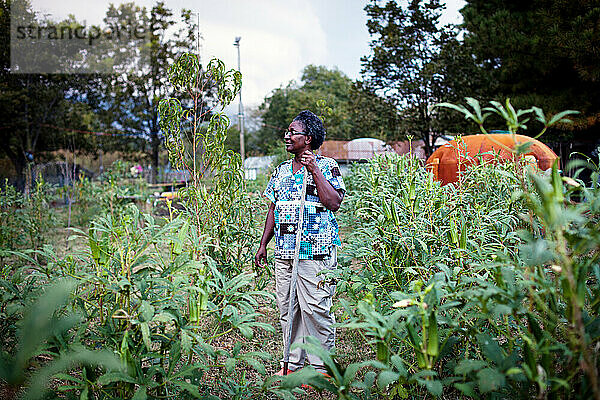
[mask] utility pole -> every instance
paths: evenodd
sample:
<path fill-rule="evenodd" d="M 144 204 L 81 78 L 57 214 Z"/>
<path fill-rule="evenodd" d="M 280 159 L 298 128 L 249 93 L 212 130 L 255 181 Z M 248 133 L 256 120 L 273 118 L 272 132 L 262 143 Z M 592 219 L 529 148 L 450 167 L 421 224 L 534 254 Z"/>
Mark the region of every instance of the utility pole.
<path fill-rule="evenodd" d="M 200 14 L 198 11 L 197 16 L 197 33 L 196 37 L 197 41 L 196 45 L 197 47 L 198 57 L 200 60 Z"/>
<path fill-rule="evenodd" d="M 200 51 L 201 51 L 200 42 L 200 12 L 191 12 L 191 14 L 195 14 L 197 17 L 196 36 L 196 42 L 197 56 L 199 61 L 201 60 L 201 56 Z"/>
<path fill-rule="evenodd" d="M 242 92 L 240 87 L 239 96 L 238 123 L 240 134 L 240 153 L 242 161 L 242 168 L 244 164 L 245 152 L 244 127 L 244 116 L 242 100 Z M 240 61 L 240 43 L 241 37 L 235 37 L 234 45 L 237 49 L 238 57 L 238 70 L 241 74 Z"/>

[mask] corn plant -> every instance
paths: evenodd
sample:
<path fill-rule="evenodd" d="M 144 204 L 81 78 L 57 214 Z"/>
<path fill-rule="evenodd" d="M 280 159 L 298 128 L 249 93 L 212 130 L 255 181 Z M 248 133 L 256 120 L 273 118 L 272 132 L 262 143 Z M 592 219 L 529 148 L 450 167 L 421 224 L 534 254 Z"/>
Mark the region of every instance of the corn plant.
<path fill-rule="evenodd" d="M 271 326 L 256 321 L 256 296 L 271 296 L 264 292 L 248 290 L 254 276 L 243 273 L 233 279 L 223 277 L 210 257 L 195 258 L 192 252 L 208 248 L 210 239 L 206 236 L 196 237 L 186 227 L 188 219 L 177 217 L 162 223 L 149 214 L 141 214 L 134 205 L 127 205 L 119 217 L 113 218 L 110 213 L 95 219 L 88 232 L 75 231 L 88 244 L 83 252 L 72 257 L 70 263 L 53 263 L 55 274 L 67 274 L 81 281 L 73 307 L 81 310 L 86 322 L 81 328 L 85 341 L 91 348 L 111 348 L 120 358 L 122 370 L 85 370 L 86 378 L 61 376 L 71 382 L 70 390 L 78 390 L 91 396 L 127 398 L 133 396 L 169 396 L 182 391 L 196 397 L 201 396 L 200 386 L 190 384 L 188 380 L 199 379 L 207 368 L 226 368 L 220 359 L 225 353 L 213 349 L 209 344 L 217 337 L 236 331 L 247 337 L 252 337 L 254 329 L 274 330 Z M 216 329 L 211 333 L 202 333 L 198 324 L 198 310 L 189 310 L 189 292 L 202 304 L 203 321 L 215 320 Z M 231 359 L 235 362 L 244 362 L 254 366 L 258 365 L 256 358 L 264 354 L 236 353 Z M 207 270 L 212 278 L 206 282 L 207 292 L 197 282 L 198 270 Z"/>
<path fill-rule="evenodd" d="M 0 362 L 0 378 L 8 385 L 4 394 L 16 397 L 17 393 L 24 390 L 25 398 L 33 399 L 42 398 L 52 377 L 69 376 L 64 374 L 76 366 L 102 367 L 116 370 L 120 368 L 119 362 L 112 352 L 104 350 L 89 350 L 80 342 L 81 338 L 76 328 L 74 338 L 72 332 L 81 318 L 81 315 L 65 313 L 65 307 L 69 302 L 71 293 L 75 287 L 75 281 L 63 281 L 51 286 L 35 301 L 23 309 L 16 338 L 14 349 L 10 350 L 3 346 Z"/>
<path fill-rule="evenodd" d="M 9 257 L 12 251 L 22 249 L 41 249 L 47 240 L 47 235 L 51 228 L 56 225 L 56 217 L 50 206 L 52 198 L 52 190 L 43 180 L 39 179 L 27 197 L 6 182 L 4 188 L 0 189 L 0 218 L 3 222 L 0 226 L 0 262 Z"/>
<path fill-rule="evenodd" d="M 350 190 L 347 209 L 354 210 L 341 216 L 356 228 L 350 235 L 345 252 L 349 256 L 363 260 L 365 268 L 361 274 L 352 274 L 351 279 L 358 283 L 368 274 L 368 282 L 372 282 L 376 291 L 393 291 L 405 286 L 413 279 L 428 280 L 434 270 L 430 267 L 440 263 L 465 269 L 470 264 L 483 262 L 498 252 L 514 253 L 514 246 L 520 240 L 514 232 L 520 224 L 518 214 L 524 211 L 523 202 L 512 199 L 512 190 L 518 182 L 509 170 L 499 170 L 489 165 L 475 166 L 475 172 L 465 177 L 462 196 L 453 185 L 441 186 L 415 159 L 391 155 L 384 155 L 374 159 L 369 163 L 355 168 L 349 181 L 362 182 L 362 189 Z"/>
<path fill-rule="evenodd" d="M 439 187 L 413 160 L 389 156 L 380 157 L 354 169 L 348 186 L 350 210 L 344 217 L 356 227 L 346 248 L 346 254 L 358 259 L 360 264 L 337 273 L 340 287 L 350 299 L 343 304 L 344 314 L 349 320 L 344 326 L 357 331 L 377 352 L 371 366 L 379 369 L 376 389 L 383 395 L 401 397 L 445 394 L 502 398 L 598 398 L 598 365 L 597 349 L 600 338 L 598 311 L 598 204 L 597 167 L 592 173 L 593 183 L 589 188 L 580 180 L 559 176 L 556 165 L 548 178 L 521 164 L 518 157 L 526 150 L 526 145 L 518 145 L 513 151 L 517 162 L 500 165 L 473 165 L 461 175 L 460 185 Z M 564 112 L 548 118 L 540 109 L 513 110 L 509 102 L 481 109 L 477 101 L 468 99 L 471 110 L 461 106 L 451 107 L 462 111 L 486 132 L 482 122 L 492 111 L 506 118 L 511 133 L 524 128 L 531 116 L 543 125 L 542 132 L 573 112 Z"/>

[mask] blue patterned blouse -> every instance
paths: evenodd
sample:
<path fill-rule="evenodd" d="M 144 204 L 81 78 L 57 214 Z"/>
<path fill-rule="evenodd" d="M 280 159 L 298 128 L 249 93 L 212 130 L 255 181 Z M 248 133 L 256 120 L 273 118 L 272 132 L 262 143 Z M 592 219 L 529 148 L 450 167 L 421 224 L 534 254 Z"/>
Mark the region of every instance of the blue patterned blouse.
<path fill-rule="evenodd" d="M 273 173 L 264 194 L 270 200 L 275 204 L 275 258 L 293 259 L 294 254 L 303 176 L 306 169 L 302 167 L 295 175 L 292 170 L 292 159 L 280 164 Z M 308 172 L 303 227 L 300 244 L 300 259 L 313 259 L 317 260 L 329 257 L 332 245 L 341 245 L 338 230 L 338 225 L 333 213 L 322 205 L 319 199 L 316 186 L 311 173 Z M 338 164 L 334 159 L 317 155 L 315 161 L 326 179 L 337 190 L 345 191 L 345 187 Z"/>

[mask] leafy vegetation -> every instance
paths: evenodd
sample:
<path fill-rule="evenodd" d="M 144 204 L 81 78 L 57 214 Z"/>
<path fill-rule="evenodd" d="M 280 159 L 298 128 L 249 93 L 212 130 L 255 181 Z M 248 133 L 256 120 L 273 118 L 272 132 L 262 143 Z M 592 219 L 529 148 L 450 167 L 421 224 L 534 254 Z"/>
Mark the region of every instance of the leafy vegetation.
<path fill-rule="evenodd" d="M 542 1 L 530 1 L 526 5 L 513 2 L 469 0 L 462 11 L 465 31 L 464 42 L 480 68 L 497 83 L 493 91 L 488 91 L 487 97 L 510 96 L 519 107 L 536 104 L 549 111 L 556 112 L 568 107 L 581 110 L 584 114 L 576 119 L 575 128 L 585 129 L 595 125 L 595 121 L 588 121 L 586 117 L 597 114 L 600 104 L 591 94 L 597 91 L 598 55 L 591 51 L 591 41 L 597 40 L 594 28 L 599 10 L 598 4 L 586 2 Z M 554 77 L 560 77 L 559 83 Z"/>
<path fill-rule="evenodd" d="M 555 164 L 549 177 L 522 166 L 518 157 L 525 148 L 516 147 L 517 163 L 500 166 L 483 163 L 465 172 L 457 185 L 440 186 L 414 159 L 384 155 L 355 168 L 350 180 L 348 224 L 355 227 L 348 246 L 346 266 L 335 275 L 346 298 L 341 301 L 346 319 L 343 327 L 361 332 L 376 358 L 344 367 L 353 377 L 362 367 L 372 367 L 364 376 L 364 381 L 333 379 L 331 391 L 339 393 L 349 386 L 359 389 L 340 397 L 371 398 L 371 388 L 364 388 L 364 382 L 377 383 L 380 393 L 391 397 L 438 396 L 448 392 L 472 397 L 529 398 L 599 398 L 596 349 L 600 338 L 598 310 L 598 196 L 597 183 L 588 188 L 580 181 L 561 177 Z M 487 112 L 497 112 L 505 117 L 509 128 L 523 127 L 527 112 L 535 113 L 546 128 L 561 121 L 568 112 L 546 119 L 542 111 L 512 109 L 509 102 L 482 109 L 471 99 L 472 112 L 463 106 L 453 106 L 469 118 L 482 123 Z M 318 387 L 324 387 L 316 375 L 306 377 Z M 338 365 L 328 365 L 331 375 L 337 374 Z M 600 171 L 591 164 L 594 183 Z"/>
<path fill-rule="evenodd" d="M 392 1 L 383 2 L 372 0 L 364 7 L 368 17 L 367 27 L 372 38 L 370 45 L 372 53 L 362 58 L 363 68 L 362 73 L 365 84 L 394 104 L 405 118 L 402 131 L 409 134 L 415 134 L 418 138 L 423 139 L 428 155 L 432 152 L 430 136 L 434 129 L 435 118 L 431 106 L 437 102 L 449 100 L 442 94 L 442 83 L 440 50 L 450 37 L 450 30 L 446 27 L 441 27 L 439 21 L 444 5 L 438 0 L 410 0 L 406 6 Z"/>
<path fill-rule="evenodd" d="M 350 255 L 362 257 L 365 267 L 342 270 L 339 277 L 348 299 L 341 302 L 348 318 L 345 327 L 361 330 L 378 357 L 370 364 L 382 369 L 377 380 L 380 389 L 389 395 L 406 395 L 427 392 L 436 397 L 449 390 L 471 397 L 495 395 L 524 398 L 539 396 L 588 398 L 597 392 L 596 381 L 597 361 L 590 356 L 599 339 L 597 305 L 598 299 L 597 263 L 595 231 L 597 191 L 586 189 L 580 183 L 565 187 L 555 168 L 550 179 L 531 173 L 531 189 L 523 193 L 513 167 L 480 166 L 465 179 L 462 194 L 454 187 L 427 182 L 428 174 L 422 169 L 410 174 L 411 159 L 381 157 L 355 173 L 367 190 L 354 192 L 351 205 L 356 206 L 358 218 L 365 220 L 364 229 L 355 231 Z M 422 218 L 410 218 L 411 178 L 416 180 L 413 202 L 424 206 L 419 214 Z M 567 200 L 582 189 L 589 202 L 572 204 Z M 533 223 L 529 222 L 528 209 L 534 213 Z M 406 174 L 397 178 L 398 169 Z M 544 235 L 539 234 L 541 226 L 545 227 Z"/>
<path fill-rule="evenodd" d="M 399 122 L 394 104 L 385 101 L 360 83 L 354 83 L 343 73 L 337 69 L 330 70 L 322 66 L 308 65 L 303 69 L 300 82 L 291 81 L 284 87 L 274 89 L 260 107 L 262 111 L 263 128 L 250 135 L 249 148 L 263 152 L 276 145 L 281 138 L 280 134 L 301 109 L 310 109 L 324 117 L 328 136 L 331 140 L 349 140 L 361 137 L 373 137 L 385 140 L 399 139 L 400 133 L 398 129 Z"/>
<path fill-rule="evenodd" d="M 2 192 L 0 246 L 2 296 L 0 302 L 2 343 L 0 377 L 6 397 L 127 398 L 291 398 L 304 392 L 324 391 L 343 399 L 449 397 L 494 398 L 599 398 L 600 288 L 600 193 L 598 164 L 578 162 L 575 178 L 561 177 L 557 166 L 542 174 L 521 161 L 526 143 L 513 148 L 514 164 L 478 164 L 460 175 L 457 185 L 441 186 L 415 158 L 384 155 L 354 167 L 347 179 L 348 192 L 340 220 L 346 241 L 339 268 L 331 273 L 338 283 L 340 329 L 348 342 L 338 342 L 338 350 L 328 354 L 310 338 L 300 346 L 324 360 L 329 379 L 309 367 L 283 378 L 271 376 L 280 348 L 268 345 L 278 341 L 268 270 L 250 270 L 264 204 L 244 187 L 240 157 L 225 146 L 229 121 L 223 111 L 241 88 L 241 75 L 216 59 L 203 66 L 196 55 L 187 53 L 174 61 L 166 74 L 173 90 L 148 117 L 160 125 L 172 165 L 189 173 L 189 184 L 178 192 L 179 200 L 166 202 L 161 214 L 134 202 L 145 199 L 140 186 L 127 180 L 125 164 L 118 163 L 98 181 L 80 181 L 62 190 L 80 211 L 66 249 L 50 246 L 48 236 L 57 226 L 48 188 L 40 182 L 27 198 L 8 186 Z M 309 103 L 334 108 L 328 115 L 340 129 L 349 127 L 344 122 L 350 82 L 338 72 L 312 67 L 305 69 L 304 87 L 274 92 L 269 107 L 278 99 L 288 106 L 273 107 L 273 116 L 289 122 L 292 105 Z M 484 133 L 490 116 L 504 120 L 511 135 L 535 121 L 544 133 L 574 112 L 568 111 L 549 117 L 538 107 L 516 111 L 509 101 L 483 107 L 470 97 L 466 106 L 444 103 L 439 106 L 458 111 Z M 439 2 L 424 10 L 416 0 L 410 10 L 370 7 L 373 18 L 382 18 L 389 13 L 436 37 L 444 33 L 434 28 Z M 367 103 L 389 111 L 389 104 L 378 102 L 371 87 L 362 89 Z M 418 71 L 406 72 L 427 80 L 433 77 L 426 58 Z M 402 57 L 409 59 L 419 41 L 417 35 L 407 42 Z M 583 168 L 591 168 L 591 185 L 577 179 Z M 328 84 L 339 96 L 322 102 Z M 430 114 L 422 114 L 417 122 L 430 129 Z M 414 110 L 431 112 L 426 103 L 414 102 Z M 389 61 L 372 59 L 379 69 Z M 350 351 L 360 360 L 345 362 Z M 400 89 L 432 88 L 420 84 Z M 412 66 L 399 63 L 399 72 Z"/>

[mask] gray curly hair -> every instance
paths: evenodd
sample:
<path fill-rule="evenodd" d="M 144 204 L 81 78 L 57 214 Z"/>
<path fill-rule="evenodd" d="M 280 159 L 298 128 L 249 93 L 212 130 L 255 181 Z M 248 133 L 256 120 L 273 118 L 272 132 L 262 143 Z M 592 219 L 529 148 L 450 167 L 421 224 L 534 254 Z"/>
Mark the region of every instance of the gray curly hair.
<path fill-rule="evenodd" d="M 322 120 L 312 112 L 308 110 L 304 110 L 299 113 L 292 121 L 300 121 L 304 126 L 307 134 L 312 137 L 311 148 L 314 150 L 318 149 L 322 144 L 325 138 L 326 134 Z"/>

